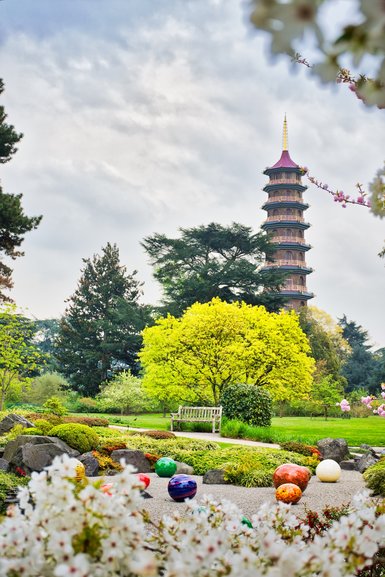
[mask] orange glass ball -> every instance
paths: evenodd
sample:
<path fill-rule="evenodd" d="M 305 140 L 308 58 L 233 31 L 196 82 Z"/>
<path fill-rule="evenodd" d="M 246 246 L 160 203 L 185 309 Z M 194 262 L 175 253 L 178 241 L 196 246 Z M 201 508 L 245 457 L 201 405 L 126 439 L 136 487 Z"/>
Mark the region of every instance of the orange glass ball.
<path fill-rule="evenodd" d="M 292 483 L 286 483 L 279 486 L 276 490 L 275 496 L 277 501 L 279 501 L 290 504 L 295 504 L 300 500 L 302 496 L 302 492 L 300 488 L 296 485 Z"/>

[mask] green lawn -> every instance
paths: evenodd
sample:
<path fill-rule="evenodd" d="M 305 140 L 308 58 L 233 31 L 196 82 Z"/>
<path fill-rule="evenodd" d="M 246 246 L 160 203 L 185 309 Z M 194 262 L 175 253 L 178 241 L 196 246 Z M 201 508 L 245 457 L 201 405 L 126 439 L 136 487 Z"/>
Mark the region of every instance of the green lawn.
<path fill-rule="evenodd" d="M 349 419 L 335 418 L 331 418 L 326 421 L 322 418 L 289 417 L 283 418 L 273 418 L 271 428 L 279 434 L 284 434 L 301 441 L 313 443 L 321 438 L 328 437 L 338 438 L 339 437 L 345 438 L 350 446 L 358 446 L 363 443 L 366 443 L 373 446 L 385 446 L 385 419 L 377 416 L 372 416 L 365 418 L 355 418 Z"/>
<path fill-rule="evenodd" d="M 161 413 L 136 415 L 118 415 L 95 413 L 82 413 L 78 416 L 84 415 L 85 416 L 102 417 L 108 419 L 111 424 L 121 425 L 125 426 L 141 428 L 146 428 L 160 430 L 168 430 L 170 423 L 170 419 L 169 415 L 164 418 Z"/>
<path fill-rule="evenodd" d="M 250 438 L 267 442 L 278 442 L 286 440 L 296 440 L 313 444 L 321 438 L 330 437 L 336 438 L 340 437 L 345 438 L 350 446 L 358 446 L 363 443 L 375 446 L 385 446 L 385 419 L 375 416 L 371 416 L 367 418 L 354 418 L 350 419 L 330 418 L 326 421 L 320 417 L 313 418 L 301 417 L 276 417 L 272 419 L 272 426 L 268 428 L 248 428 L 254 432 Z M 170 416 L 163 417 L 162 413 L 125 416 L 95 413 L 88 416 L 102 416 L 108 419 L 111 424 L 121 424 L 125 426 L 163 430 L 169 429 L 170 421 Z"/>

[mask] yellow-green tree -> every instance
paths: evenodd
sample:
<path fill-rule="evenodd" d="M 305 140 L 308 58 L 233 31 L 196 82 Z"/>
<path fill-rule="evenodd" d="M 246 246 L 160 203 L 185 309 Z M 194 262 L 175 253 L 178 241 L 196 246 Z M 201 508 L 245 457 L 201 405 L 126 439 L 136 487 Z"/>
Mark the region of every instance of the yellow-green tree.
<path fill-rule="evenodd" d="M 7 304 L 0 308 L 0 412 L 3 408 L 4 402 L 12 387 L 16 387 L 28 383 L 33 372 L 38 366 L 41 356 L 36 346 L 32 343 L 32 339 L 34 332 L 33 323 L 19 314 L 17 314 L 15 305 Z"/>
<path fill-rule="evenodd" d="M 306 336 L 300 328 L 297 315 L 293 312 L 269 313 L 261 306 L 222 302 L 218 297 L 205 304 L 196 303 L 187 309 L 181 318 L 168 317 L 159 319 L 155 326 L 146 328 L 143 332 L 143 347 L 139 357 L 145 370 L 143 384 L 148 393 L 162 400 L 173 399 L 186 402 L 218 403 L 222 392 L 228 384 L 245 383 L 265 387 L 276 401 L 289 400 L 292 396 L 305 399 L 311 387 L 314 361 L 309 355 L 310 349 Z"/>

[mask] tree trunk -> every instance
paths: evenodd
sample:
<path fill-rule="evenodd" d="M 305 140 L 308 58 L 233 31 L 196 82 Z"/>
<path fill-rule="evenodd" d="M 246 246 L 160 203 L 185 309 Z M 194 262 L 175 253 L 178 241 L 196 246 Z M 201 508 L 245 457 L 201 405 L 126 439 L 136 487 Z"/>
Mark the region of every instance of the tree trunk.
<path fill-rule="evenodd" d="M 328 419 L 328 405 L 324 404 L 323 407 L 324 411 L 324 415 L 326 422 Z"/>

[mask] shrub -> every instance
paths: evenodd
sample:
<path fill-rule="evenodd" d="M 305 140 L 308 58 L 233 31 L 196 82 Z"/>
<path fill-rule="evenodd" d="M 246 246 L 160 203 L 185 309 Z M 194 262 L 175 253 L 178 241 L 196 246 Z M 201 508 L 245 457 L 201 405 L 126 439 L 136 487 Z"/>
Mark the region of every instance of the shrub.
<path fill-rule="evenodd" d="M 272 413 L 272 403 L 270 395 L 267 391 L 254 385 L 238 384 L 226 387 L 222 395 L 221 400 L 224 416 L 230 419 L 237 419 L 250 425 L 266 427 L 270 426 Z"/>
<path fill-rule="evenodd" d="M 49 422 L 52 426 L 56 426 L 57 425 L 62 424 L 63 421 L 61 417 L 58 416 L 51 413 L 42 413 L 30 412 L 25 415 L 25 418 L 30 421 L 34 423 L 37 419 L 41 419 L 44 418 L 44 420 Z"/>
<path fill-rule="evenodd" d="M 368 488 L 372 490 L 374 495 L 380 495 L 385 497 L 385 458 L 382 458 L 375 464 L 371 466 L 363 473 L 363 477 L 366 483 Z"/>
<path fill-rule="evenodd" d="M 47 436 L 53 427 L 52 423 L 45 419 L 38 419 L 34 421 L 35 428 L 41 431 L 41 435 L 42 434 Z"/>
<path fill-rule="evenodd" d="M 46 401 L 43 405 L 43 408 L 57 416 L 62 416 L 66 414 L 67 410 L 60 398 L 53 396 L 51 398 Z"/>
<path fill-rule="evenodd" d="M 16 490 L 18 486 L 23 486 L 28 483 L 29 479 L 25 477 L 17 476 L 16 474 L 5 472 L 0 469 L 0 512 L 4 513 L 5 509 L 5 505 L 4 501 L 10 491 Z"/>
<path fill-rule="evenodd" d="M 176 438 L 175 434 L 172 434 L 174 433 L 167 431 L 149 430 L 141 433 L 139 434 L 141 435 L 157 439 Z"/>
<path fill-rule="evenodd" d="M 66 442 L 71 447 L 77 450 L 81 453 L 84 453 L 96 449 L 99 442 L 99 438 L 96 432 L 92 428 L 85 425 L 73 423 L 59 425 L 50 430 L 50 436 L 55 436 Z"/>
<path fill-rule="evenodd" d="M 63 399 L 66 389 L 68 389 L 69 385 L 68 381 L 61 375 L 55 372 L 47 372 L 38 376 L 33 379 L 28 390 L 24 394 L 24 399 L 33 404 L 43 405 L 49 398 L 56 397 Z"/>
<path fill-rule="evenodd" d="M 122 466 L 111 458 L 109 455 L 105 455 L 97 451 L 92 451 L 93 456 L 97 459 L 99 466 L 100 471 L 105 474 L 109 474 L 112 472 L 118 472 L 122 471 Z"/>
<path fill-rule="evenodd" d="M 104 441 L 104 442 L 100 444 L 98 448 L 100 453 L 110 455 L 113 451 L 127 448 L 127 443 L 124 441 L 120 441 L 111 439 L 111 440 Z"/>
<path fill-rule="evenodd" d="M 281 442 L 280 445 L 282 449 L 287 451 L 294 452 L 304 455 L 309 456 L 313 456 L 321 460 L 321 453 L 316 447 L 302 443 L 293 441 L 288 441 L 286 442 Z"/>
<path fill-rule="evenodd" d="M 8 442 L 25 433 L 28 429 L 24 427 L 20 424 L 17 424 L 9 431 L 0 437 L 0 442 L 1 446 L 5 446 Z"/>
<path fill-rule="evenodd" d="M 61 419 L 65 423 L 77 423 L 87 425 L 91 427 L 96 427 L 94 426 L 103 427 L 109 427 L 109 422 L 107 419 L 100 417 L 74 416 L 66 416 Z"/>

